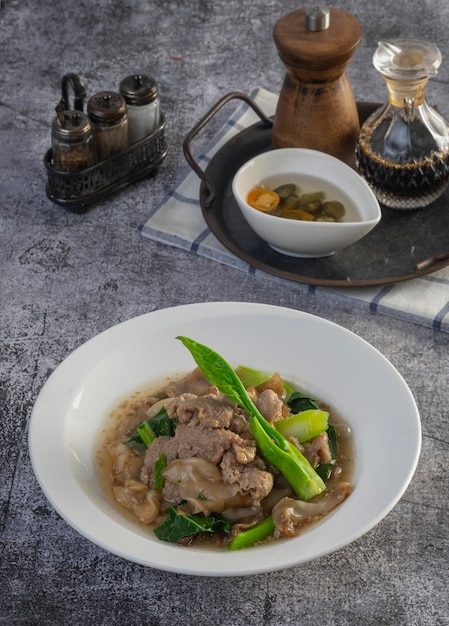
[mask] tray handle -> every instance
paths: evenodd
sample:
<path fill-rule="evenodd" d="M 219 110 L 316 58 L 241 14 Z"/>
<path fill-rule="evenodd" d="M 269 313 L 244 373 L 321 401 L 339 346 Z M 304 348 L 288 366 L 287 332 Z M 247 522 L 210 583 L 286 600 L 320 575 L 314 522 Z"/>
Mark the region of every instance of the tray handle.
<path fill-rule="evenodd" d="M 207 195 L 205 201 L 205 207 L 209 208 L 215 198 L 216 192 L 213 184 L 200 167 L 193 157 L 190 149 L 190 145 L 192 141 L 197 134 L 226 103 L 233 99 L 240 99 L 247 103 L 261 119 L 264 124 L 271 127 L 273 123 L 262 111 L 250 97 L 243 93 L 237 92 L 233 92 L 226 95 L 217 102 L 199 121 L 186 136 L 183 142 L 183 152 L 186 159 L 190 166 L 200 178 L 206 189 Z"/>

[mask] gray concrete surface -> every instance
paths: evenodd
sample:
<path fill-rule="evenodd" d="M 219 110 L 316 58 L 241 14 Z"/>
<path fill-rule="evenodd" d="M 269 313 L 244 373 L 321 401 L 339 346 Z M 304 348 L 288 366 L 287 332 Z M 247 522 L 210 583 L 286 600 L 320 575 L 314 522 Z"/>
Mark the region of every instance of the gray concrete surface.
<path fill-rule="evenodd" d="M 137 231 L 153 203 L 159 203 L 172 187 L 184 162 L 181 147 L 182 139 L 206 110 L 227 92 L 263 86 L 278 92 L 285 72 L 270 36 L 275 21 L 299 5 L 292 0 L 81 0 L 76 2 L 3 0 L 0 10 L 0 321 L 0 623 L 8 626 L 123 625 L 171 626 L 180 623 L 196 625 L 442 626 L 449 623 L 448 438 L 448 334 L 355 309 L 325 294 L 300 293 L 293 283 L 273 284 L 185 252 L 145 240 Z M 48 375 L 76 347 L 108 327 L 139 314 L 177 304 L 226 300 L 272 303 L 307 311 L 337 322 L 369 341 L 389 358 L 409 383 L 422 414 L 423 448 L 418 469 L 407 492 L 392 512 L 372 531 L 341 551 L 291 570 L 245 578 L 222 579 L 189 577 L 148 569 L 109 554 L 82 538 L 55 513 L 40 489 L 32 471 L 27 445 L 28 425 L 32 405 Z M 49 145 L 53 109 L 59 98 L 60 77 L 70 70 L 82 75 L 90 92 L 117 86 L 121 78 L 141 67 L 158 79 L 167 123 L 168 156 L 156 178 L 133 186 L 79 216 L 61 209 L 46 198 L 42 158 Z M 371 68 L 371 56 L 381 36 L 414 35 L 435 41 L 443 52 L 443 65 L 432 85 L 432 99 L 449 115 L 449 6 L 445 0 L 375 1 L 343 0 L 337 5 L 359 16 L 365 33 L 348 72 L 358 100 L 384 99 L 384 85 Z M 215 130 L 211 127 L 204 130 L 205 139 Z"/>

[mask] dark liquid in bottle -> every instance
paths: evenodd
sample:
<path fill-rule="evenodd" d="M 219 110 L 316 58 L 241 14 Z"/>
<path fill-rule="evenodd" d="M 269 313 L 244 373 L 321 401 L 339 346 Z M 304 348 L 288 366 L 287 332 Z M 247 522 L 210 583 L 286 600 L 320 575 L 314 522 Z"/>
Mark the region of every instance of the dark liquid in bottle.
<path fill-rule="evenodd" d="M 391 207 L 408 209 L 426 206 L 439 197 L 445 189 L 449 179 L 449 155 L 439 150 L 434 139 L 421 122 L 406 124 L 397 120 L 393 126 L 390 120 L 383 122 L 376 128 L 371 137 L 366 137 L 361 133 L 356 150 L 356 163 L 359 172 L 371 187 L 381 203 Z"/>

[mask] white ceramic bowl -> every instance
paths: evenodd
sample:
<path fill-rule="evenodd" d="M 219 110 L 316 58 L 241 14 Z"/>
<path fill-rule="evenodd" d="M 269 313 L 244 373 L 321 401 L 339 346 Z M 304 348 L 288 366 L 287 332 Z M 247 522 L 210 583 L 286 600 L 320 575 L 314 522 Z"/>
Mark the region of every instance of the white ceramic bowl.
<path fill-rule="evenodd" d="M 112 553 L 147 566 L 185 574 L 211 576 L 240 576 L 283 569 L 318 558 L 342 548 L 370 530 L 393 508 L 408 486 L 419 458 L 421 439 L 419 412 L 407 384 L 385 357 L 358 336 L 326 320 L 296 310 L 254 303 L 217 302 L 187 305 L 151 312 L 106 330 L 78 348 L 53 373 L 41 391 L 32 412 L 30 427 L 30 453 L 35 473 L 47 497 L 62 517 L 82 535 Z M 192 358 L 176 336 L 188 336 L 218 351 L 234 367 L 241 364 L 267 371 L 278 371 L 288 380 L 331 405 L 344 422 L 352 427 L 354 443 L 354 462 L 351 480 L 353 491 L 341 506 L 300 536 L 240 551 L 233 551 L 169 544 L 158 540 L 151 530 L 134 522 L 117 509 L 101 486 L 94 458 L 99 435 L 112 408 L 123 397 L 152 382 L 187 373 L 196 366 Z M 373 380 L 377 390 L 373 395 Z"/>
<path fill-rule="evenodd" d="M 381 219 L 381 211 L 376 197 L 365 181 L 350 167 L 336 158 L 322 152 L 299 148 L 286 148 L 268 151 L 251 159 L 240 168 L 233 179 L 232 190 L 235 198 L 245 218 L 252 229 L 275 250 L 284 254 L 297 257 L 319 257 L 328 256 L 351 245 L 369 233 Z M 327 200 L 341 201 L 345 206 L 347 212 L 340 222 L 323 222 L 292 220 L 264 213 L 250 206 L 246 201 L 248 193 L 254 186 L 264 183 L 271 189 L 290 181 L 301 187 L 301 193 L 324 190 Z"/>

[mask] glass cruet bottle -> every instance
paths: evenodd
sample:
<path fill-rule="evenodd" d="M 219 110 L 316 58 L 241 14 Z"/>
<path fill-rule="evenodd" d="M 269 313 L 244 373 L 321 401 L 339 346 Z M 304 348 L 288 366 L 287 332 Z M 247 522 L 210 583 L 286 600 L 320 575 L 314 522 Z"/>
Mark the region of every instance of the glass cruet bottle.
<path fill-rule="evenodd" d="M 385 80 L 388 90 L 388 102 L 375 111 L 362 125 L 356 148 L 356 168 L 373 190 L 379 202 L 387 207 L 395 209 L 414 209 L 427 206 L 441 196 L 449 181 L 449 124 L 426 100 L 425 89 L 430 77 L 436 74 L 442 59 L 439 49 L 434 44 L 418 39 L 398 38 L 380 42 L 373 56 L 373 64 Z"/>

